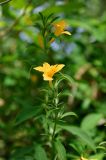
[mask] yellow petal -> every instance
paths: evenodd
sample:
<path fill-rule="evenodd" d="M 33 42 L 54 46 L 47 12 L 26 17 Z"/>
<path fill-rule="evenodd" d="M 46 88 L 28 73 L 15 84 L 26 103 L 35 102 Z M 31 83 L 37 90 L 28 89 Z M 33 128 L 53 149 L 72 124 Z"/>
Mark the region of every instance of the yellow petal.
<path fill-rule="evenodd" d="M 43 65 L 43 67 L 48 67 L 46 68 L 50 67 L 50 64 L 46 62 L 44 62 Z"/>
<path fill-rule="evenodd" d="M 49 64 L 46 62 L 43 64 L 44 72 L 47 72 L 50 68 L 50 64 Z"/>
<path fill-rule="evenodd" d="M 38 67 L 32 68 L 34 69 L 41 72 L 44 72 L 44 68 L 40 66 Z"/>
<path fill-rule="evenodd" d="M 64 64 L 60 64 L 56 66 L 56 72 L 60 71 L 65 65 Z"/>
<path fill-rule="evenodd" d="M 56 27 L 58 28 L 55 28 L 55 30 L 54 34 L 57 36 L 61 35 L 62 33 L 63 31 L 64 33 L 64 29 L 60 27 Z"/>
<path fill-rule="evenodd" d="M 44 73 L 43 76 L 44 80 L 47 81 L 52 81 L 53 79 L 53 78 L 48 76 L 48 75 Z"/>
<path fill-rule="evenodd" d="M 59 26 L 64 29 L 66 26 L 67 28 L 67 25 L 65 21 L 63 20 L 60 21 L 55 23 L 54 22 L 54 27 L 59 27 Z"/>
<path fill-rule="evenodd" d="M 56 23 L 53 24 L 55 29 L 54 35 L 55 34 L 57 36 L 61 35 L 62 34 L 72 35 L 71 34 L 71 33 L 67 31 L 64 31 L 64 30 L 67 26 L 66 22 L 63 20 L 61 21 L 60 21 Z"/>
<path fill-rule="evenodd" d="M 67 31 L 63 31 L 62 34 L 72 35 L 71 34 L 71 33 Z"/>
<path fill-rule="evenodd" d="M 61 20 L 58 24 L 61 26 L 65 27 L 63 28 L 67 27 L 67 23 L 63 20 Z"/>

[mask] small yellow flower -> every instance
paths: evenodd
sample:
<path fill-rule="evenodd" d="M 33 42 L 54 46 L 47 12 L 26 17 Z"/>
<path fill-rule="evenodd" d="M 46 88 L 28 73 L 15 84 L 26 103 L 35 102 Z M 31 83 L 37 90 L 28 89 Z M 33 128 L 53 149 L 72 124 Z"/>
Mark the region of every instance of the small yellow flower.
<path fill-rule="evenodd" d="M 66 22 L 63 20 L 60 21 L 53 24 L 54 28 L 54 35 L 58 37 L 59 36 L 63 34 L 71 35 L 71 33 L 67 31 L 65 31 L 65 29 L 67 26 Z M 56 38 L 52 38 L 50 41 L 51 44 L 55 39 Z"/>
<path fill-rule="evenodd" d="M 65 30 L 67 26 L 66 22 L 63 20 L 60 21 L 52 24 L 54 28 L 54 31 L 53 32 L 56 37 L 57 37 L 63 34 L 71 35 L 71 33 L 70 32 Z M 38 41 L 41 48 L 44 48 L 44 45 L 43 38 L 39 33 L 38 37 Z M 55 38 L 51 38 L 51 41 L 50 39 L 49 44 L 53 42 L 54 42 Z"/>
<path fill-rule="evenodd" d="M 61 36 L 59 35 L 64 34 L 71 35 L 71 33 L 67 31 L 65 31 L 65 29 L 67 26 L 66 22 L 63 20 L 62 20 L 58 22 L 53 24 L 54 28 L 54 34 L 57 36 Z"/>
<path fill-rule="evenodd" d="M 44 66 L 40 66 L 33 68 L 38 71 L 43 72 L 43 77 L 45 81 L 52 81 L 53 80 L 52 76 L 53 77 L 55 73 L 59 72 L 59 71 L 66 65 L 62 64 L 51 65 L 45 62 L 43 65 Z"/>

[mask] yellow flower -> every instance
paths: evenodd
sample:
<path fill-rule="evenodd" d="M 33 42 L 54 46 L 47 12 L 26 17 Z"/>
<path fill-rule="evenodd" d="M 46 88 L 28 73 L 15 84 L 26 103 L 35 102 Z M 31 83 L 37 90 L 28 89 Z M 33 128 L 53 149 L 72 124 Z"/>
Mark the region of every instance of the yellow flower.
<path fill-rule="evenodd" d="M 53 80 L 52 76 L 53 77 L 55 73 L 59 72 L 59 71 L 66 65 L 62 64 L 51 65 L 45 62 L 43 65 L 44 66 L 40 66 L 33 68 L 38 71 L 43 72 L 43 77 L 45 81 L 52 81 Z"/>
<path fill-rule="evenodd" d="M 71 35 L 72 34 L 68 31 L 65 31 L 65 29 L 67 26 L 66 22 L 63 20 L 60 21 L 53 24 L 54 28 L 54 35 L 58 37 L 59 36 L 63 34 Z M 50 41 L 51 44 L 55 39 L 53 37 Z"/>
<path fill-rule="evenodd" d="M 63 34 L 71 35 L 71 33 L 70 32 L 65 30 L 67 26 L 66 22 L 63 20 L 60 21 L 55 23 L 53 23 L 54 31 L 53 32 L 56 37 L 57 37 Z M 38 41 L 41 48 L 44 48 L 44 45 L 43 38 L 39 33 L 38 37 Z M 52 39 L 48 42 L 50 46 L 50 43 L 54 42 L 55 38 L 50 38 Z"/>
<path fill-rule="evenodd" d="M 67 26 L 66 22 L 63 20 L 62 20 L 58 22 L 53 24 L 54 28 L 54 34 L 57 36 L 61 36 L 59 35 L 64 34 L 71 35 L 71 33 L 67 31 L 65 31 L 65 29 Z"/>

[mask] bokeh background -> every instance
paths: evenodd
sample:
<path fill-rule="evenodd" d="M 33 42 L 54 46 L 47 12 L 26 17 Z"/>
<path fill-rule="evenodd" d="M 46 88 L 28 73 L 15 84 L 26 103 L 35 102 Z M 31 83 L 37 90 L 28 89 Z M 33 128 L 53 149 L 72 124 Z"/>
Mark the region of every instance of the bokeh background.
<path fill-rule="evenodd" d="M 0 160 L 33 160 L 37 158 L 34 152 L 34 147 L 35 143 L 41 143 L 41 135 L 43 132 L 42 122 L 33 117 L 36 115 L 36 108 L 38 109 L 40 105 L 39 98 L 43 99 L 43 96 L 39 90 L 48 84 L 42 80 L 42 76 L 33 69 L 32 67 L 42 65 L 43 61 L 48 61 L 52 64 L 61 63 L 65 64 L 63 72 L 64 73 L 72 77 L 77 84 L 77 86 L 73 85 L 69 86 L 66 82 L 62 84 L 64 89 L 63 92 L 67 95 L 64 99 L 67 110 L 75 112 L 78 116 L 77 120 L 75 119 L 70 122 L 74 125 L 78 126 L 88 133 L 95 143 L 97 145 L 106 140 L 106 126 L 105 128 L 106 120 L 106 1 L 104 0 L 47 0 L 49 1 L 41 0 L 11 0 L 13 1 L 0 6 Z M 38 36 L 39 30 L 34 25 L 40 20 L 39 12 L 43 12 L 43 14 L 48 16 L 50 13 L 54 13 L 55 16 L 59 16 L 59 20 L 64 19 L 68 25 L 68 29 L 72 34 L 71 36 L 63 35 L 57 39 L 54 43 L 51 44 L 49 57 L 43 53 L 41 48 L 39 47 Z M 98 156 L 98 160 L 105 160 L 104 151 L 100 150 L 97 154 Z M 67 152 L 72 153 L 72 150 L 68 143 L 72 143 L 70 135 L 66 144 Z M 63 136 L 67 136 L 67 134 Z"/>

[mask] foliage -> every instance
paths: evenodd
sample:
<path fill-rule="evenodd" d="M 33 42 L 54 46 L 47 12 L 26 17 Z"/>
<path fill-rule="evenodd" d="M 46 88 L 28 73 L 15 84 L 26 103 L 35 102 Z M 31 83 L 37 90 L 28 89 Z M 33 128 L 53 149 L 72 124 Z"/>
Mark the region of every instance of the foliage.
<path fill-rule="evenodd" d="M 0 160 L 69 160 L 73 159 L 78 160 L 104 160 L 106 159 L 106 95 L 106 65 L 105 61 L 106 57 L 106 7 L 106 2 L 101 0 L 92 0 L 86 1 L 82 0 L 72 1 L 69 0 L 57 1 L 52 0 L 48 1 L 43 0 L 39 1 L 31 0 L 21 0 L 23 1 L 14 0 L 8 1 L 0 0 Z M 44 81 L 41 74 L 33 69 L 34 67 L 41 66 L 45 61 L 52 65 L 59 64 L 64 64 L 65 66 L 61 72 L 54 75 L 52 85 L 45 81 Z M 54 24 L 62 20 L 64 20 L 68 25 L 64 33 L 64 26 L 58 36 L 54 32 Z M 71 36 L 65 34 L 67 33 L 71 33 Z M 41 37 L 39 40 L 39 34 Z"/>

